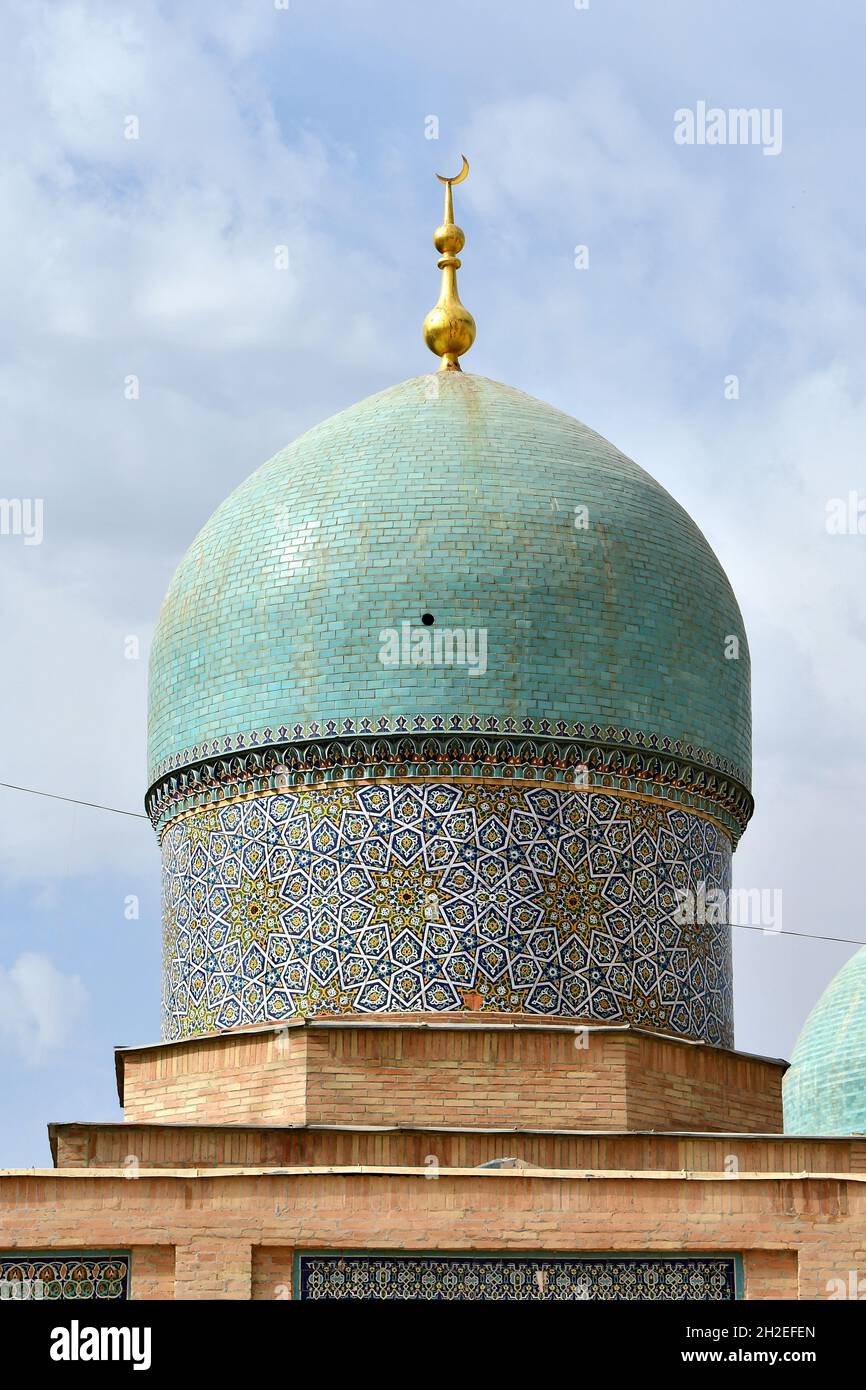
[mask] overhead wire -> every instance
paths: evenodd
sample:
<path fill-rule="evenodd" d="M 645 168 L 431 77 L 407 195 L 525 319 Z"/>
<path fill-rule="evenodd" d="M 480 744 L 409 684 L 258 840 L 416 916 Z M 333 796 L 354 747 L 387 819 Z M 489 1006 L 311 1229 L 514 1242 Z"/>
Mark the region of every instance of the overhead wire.
<path fill-rule="evenodd" d="M 149 820 L 147 814 L 98 803 L 10 783 L 0 782 L 0 788 L 11 790 L 39 797 L 55 800 L 76 806 L 81 806 L 127 817 Z M 733 922 L 727 924 L 738 929 L 759 932 L 767 936 L 789 936 L 841 944 L 866 945 L 866 941 L 860 939 L 814 933 L 800 932 L 745 923 Z M 237 837 L 234 832 L 226 832 L 232 838 L 242 838 L 251 843 L 259 843 L 252 837 Z"/>

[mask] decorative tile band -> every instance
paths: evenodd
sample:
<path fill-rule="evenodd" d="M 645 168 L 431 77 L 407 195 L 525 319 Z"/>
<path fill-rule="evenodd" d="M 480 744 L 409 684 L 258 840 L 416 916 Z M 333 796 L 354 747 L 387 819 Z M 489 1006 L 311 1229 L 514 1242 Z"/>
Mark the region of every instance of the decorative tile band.
<path fill-rule="evenodd" d="M 690 1256 L 576 1256 L 397 1254 L 328 1254 L 300 1253 L 295 1262 L 295 1297 L 301 1300 L 346 1301 L 734 1301 L 737 1297 L 736 1257 Z"/>
<path fill-rule="evenodd" d="M 731 841 L 717 825 L 690 812 L 643 799 L 575 789 L 443 782 L 289 789 L 187 815 L 170 826 L 163 839 L 163 1037 L 168 1041 L 236 1026 L 329 1013 L 492 1011 L 634 1024 L 728 1047 L 732 1042 L 730 929 L 724 924 L 679 924 L 677 892 L 729 889 Z"/>
<path fill-rule="evenodd" d="M 515 719 L 486 714 L 413 715 L 328 719 L 232 734 L 187 748 L 157 763 L 150 772 L 148 783 L 151 787 L 170 772 L 228 753 L 322 740 L 389 735 L 453 734 L 522 736 L 597 742 L 627 746 L 682 758 L 724 774 L 748 789 L 751 780 L 745 771 L 705 748 L 661 735 L 607 725 L 602 722 L 589 723 L 530 718 Z"/>
<path fill-rule="evenodd" d="M 0 1298 L 29 1300 L 90 1301 L 127 1299 L 130 1264 L 128 1255 L 108 1253 L 97 1255 L 61 1251 L 56 1253 L 30 1254 L 13 1253 L 0 1256 Z"/>
<path fill-rule="evenodd" d="M 751 815 L 754 803 L 744 783 L 666 750 L 545 735 L 455 734 L 380 734 L 265 747 L 240 753 L 228 753 L 165 776 L 150 789 L 146 807 L 159 834 L 178 816 L 189 810 L 264 791 L 349 780 L 470 777 L 539 781 L 651 794 L 717 817 L 736 843 Z"/>

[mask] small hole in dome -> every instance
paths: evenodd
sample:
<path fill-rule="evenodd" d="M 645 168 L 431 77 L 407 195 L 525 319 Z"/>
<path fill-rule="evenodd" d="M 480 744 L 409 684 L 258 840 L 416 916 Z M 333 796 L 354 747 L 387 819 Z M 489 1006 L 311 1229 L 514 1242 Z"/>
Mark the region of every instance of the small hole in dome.
<path fill-rule="evenodd" d="M 435 619 L 433 615 L 429 613 L 423 613 L 421 619 L 422 623 L 427 626 L 434 625 Z"/>

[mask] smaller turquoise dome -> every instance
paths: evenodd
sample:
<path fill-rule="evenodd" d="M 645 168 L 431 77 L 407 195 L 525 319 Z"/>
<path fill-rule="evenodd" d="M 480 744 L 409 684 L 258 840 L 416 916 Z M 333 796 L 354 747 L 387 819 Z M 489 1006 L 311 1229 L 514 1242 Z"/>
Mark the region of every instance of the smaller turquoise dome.
<path fill-rule="evenodd" d="M 786 1133 L 799 1134 L 845 1135 L 866 1133 L 866 952 L 865 948 L 857 952 L 834 978 L 817 1002 L 800 1033 L 784 1083 L 784 1128 Z"/>

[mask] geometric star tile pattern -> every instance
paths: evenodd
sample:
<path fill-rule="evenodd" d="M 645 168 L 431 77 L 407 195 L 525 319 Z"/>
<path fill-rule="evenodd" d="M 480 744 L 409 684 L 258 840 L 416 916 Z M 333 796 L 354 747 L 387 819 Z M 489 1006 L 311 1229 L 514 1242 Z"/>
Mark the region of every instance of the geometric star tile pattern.
<path fill-rule="evenodd" d="M 167 1041 L 246 1024 L 326 1014 L 478 1010 L 635 1024 L 728 1047 L 733 1042 L 730 929 L 725 923 L 682 923 L 676 894 L 730 889 L 731 842 L 714 822 L 676 807 L 613 793 L 475 781 L 417 781 L 281 790 L 188 815 L 169 827 L 163 839 L 163 1036 Z"/>

